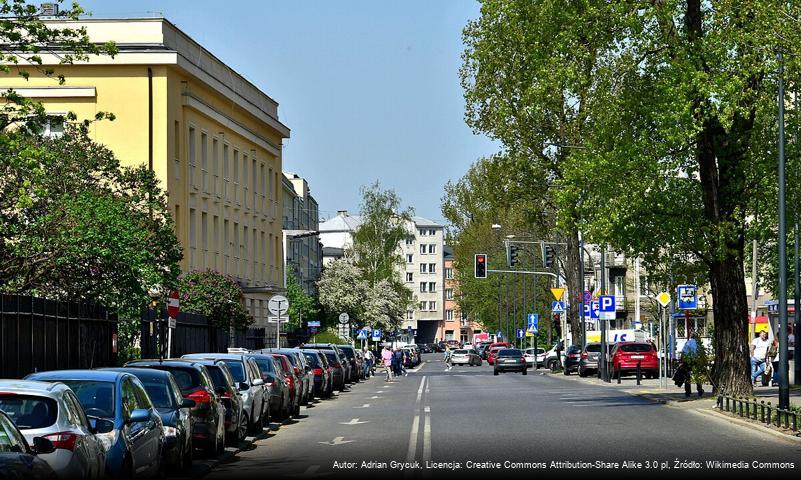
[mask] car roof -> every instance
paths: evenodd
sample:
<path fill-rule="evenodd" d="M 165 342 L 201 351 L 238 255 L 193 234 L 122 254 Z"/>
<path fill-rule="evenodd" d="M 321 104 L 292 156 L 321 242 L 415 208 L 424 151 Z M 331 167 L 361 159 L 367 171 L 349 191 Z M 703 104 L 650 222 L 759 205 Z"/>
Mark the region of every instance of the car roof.
<path fill-rule="evenodd" d="M 57 370 L 35 373 L 27 376 L 34 380 L 88 380 L 116 382 L 123 377 L 131 374 L 107 370 L 73 369 L 75 370 Z"/>
<path fill-rule="evenodd" d="M 125 367 L 109 367 L 101 369 L 102 370 L 129 373 L 141 379 L 147 378 L 150 379 L 155 378 L 162 379 L 166 379 L 173 375 L 170 372 L 156 369 L 147 368 Z"/>
<path fill-rule="evenodd" d="M 228 353 L 202 353 L 198 354 L 188 354 L 181 357 L 187 359 L 211 359 L 234 360 L 241 360 L 249 354 L 241 353 L 232 354 Z"/>
<path fill-rule="evenodd" d="M 176 367 L 195 366 L 204 366 L 200 363 L 189 359 L 166 359 L 162 361 L 155 359 L 144 359 L 142 360 L 134 360 L 126 363 L 126 368 L 129 364 L 133 368 L 139 365 L 160 366 L 172 366 Z"/>
<path fill-rule="evenodd" d="M 65 384 L 58 382 L 49 382 L 33 380 L 15 380 L 0 380 L 0 392 L 5 393 L 30 394 L 52 394 L 64 389 L 68 388 Z"/>

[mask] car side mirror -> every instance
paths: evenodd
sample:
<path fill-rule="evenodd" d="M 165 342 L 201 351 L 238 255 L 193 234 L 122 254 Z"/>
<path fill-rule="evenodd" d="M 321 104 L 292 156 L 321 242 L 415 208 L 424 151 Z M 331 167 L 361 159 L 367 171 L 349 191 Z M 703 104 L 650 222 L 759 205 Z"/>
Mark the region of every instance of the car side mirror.
<path fill-rule="evenodd" d="M 140 423 L 148 421 L 150 419 L 151 415 L 150 411 L 146 409 L 135 409 L 130 415 L 127 423 Z"/>
<path fill-rule="evenodd" d="M 246 390 L 248 390 L 250 387 L 247 382 L 241 382 L 237 385 L 239 385 L 239 389 L 243 391 Z"/>
<path fill-rule="evenodd" d="M 180 403 L 180 407 L 178 408 L 193 408 L 196 406 L 196 402 L 194 400 L 186 398 L 183 398 L 181 402 Z"/>
<path fill-rule="evenodd" d="M 33 451 L 36 455 L 53 453 L 56 450 L 54 445 L 51 440 L 43 437 L 35 437 L 33 440 Z"/>
<path fill-rule="evenodd" d="M 90 429 L 93 434 L 103 434 L 108 433 L 114 430 L 114 423 L 110 420 L 92 416 L 87 416 L 90 425 Z"/>
<path fill-rule="evenodd" d="M 260 386 L 264 384 L 264 381 L 260 378 L 256 379 L 255 378 L 252 382 L 253 386 Z"/>

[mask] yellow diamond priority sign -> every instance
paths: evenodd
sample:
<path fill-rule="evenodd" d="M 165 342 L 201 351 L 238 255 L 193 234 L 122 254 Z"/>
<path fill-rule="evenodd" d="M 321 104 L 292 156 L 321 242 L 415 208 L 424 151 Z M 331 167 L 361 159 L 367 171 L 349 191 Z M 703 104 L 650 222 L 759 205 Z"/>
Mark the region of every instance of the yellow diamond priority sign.
<path fill-rule="evenodd" d="M 564 293 L 565 289 L 563 288 L 551 288 L 550 290 L 556 301 L 560 301 Z"/>
<path fill-rule="evenodd" d="M 666 292 L 661 292 L 656 298 L 659 303 L 664 307 L 666 307 L 669 303 L 671 299 L 670 295 Z"/>

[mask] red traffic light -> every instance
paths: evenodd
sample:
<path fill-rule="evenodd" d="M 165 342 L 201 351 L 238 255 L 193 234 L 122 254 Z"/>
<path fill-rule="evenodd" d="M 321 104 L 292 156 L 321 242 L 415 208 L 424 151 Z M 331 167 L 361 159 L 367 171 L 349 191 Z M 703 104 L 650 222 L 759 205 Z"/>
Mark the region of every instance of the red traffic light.
<path fill-rule="evenodd" d="M 487 254 L 475 254 L 475 263 L 474 268 L 475 278 L 487 278 Z"/>
<path fill-rule="evenodd" d="M 482 256 L 477 256 L 476 260 L 477 260 L 478 263 L 483 263 L 485 262 L 485 258 Z"/>

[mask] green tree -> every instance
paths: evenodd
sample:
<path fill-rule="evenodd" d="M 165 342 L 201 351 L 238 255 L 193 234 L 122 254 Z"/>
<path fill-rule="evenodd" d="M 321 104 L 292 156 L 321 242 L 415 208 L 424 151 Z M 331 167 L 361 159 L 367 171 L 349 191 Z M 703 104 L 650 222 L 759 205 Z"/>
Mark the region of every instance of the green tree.
<path fill-rule="evenodd" d="M 344 258 L 333 261 L 324 269 L 318 282 L 319 299 L 320 303 L 324 308 L 329 318 L 334 318 L 342 313 L 346 313 L 357 322 L 363 322 L 362 317 L 363 302 L 370 287 L 364 278 L 362 270 L 353 263 L 352 259 Z"/>
<path fill-rule="evenodd" d="M 294 269 L 287 270 L 287 288 L 286 296 L 289 302 L 288 316 L 290 325 L 297 328 L 303 327 L 302 320 L 313 320 L 317 319 L 319 311 L 315 298 L 307 294 L 302 288 L 299 283 L 296 275 Z"/>
<path fill-rule="evenodd" d="M 246 310 L 242 291 L 238 283 L 233 277 L 210 270 L 203 271 L 193 271 L 181 276 L 178 287 L 181 297 L 181 311 L 205 315 L 213 324 L 223 328 L 244 328 L 249 326 L 253 323 L 253 319 Z"/>

